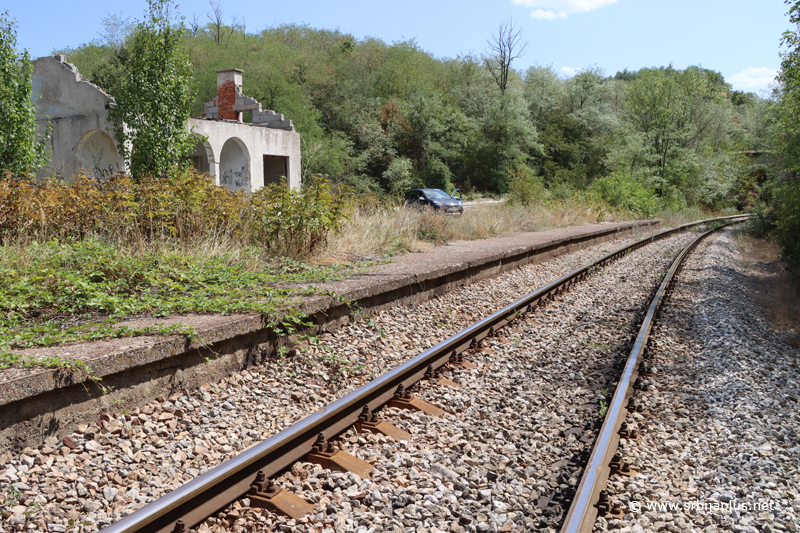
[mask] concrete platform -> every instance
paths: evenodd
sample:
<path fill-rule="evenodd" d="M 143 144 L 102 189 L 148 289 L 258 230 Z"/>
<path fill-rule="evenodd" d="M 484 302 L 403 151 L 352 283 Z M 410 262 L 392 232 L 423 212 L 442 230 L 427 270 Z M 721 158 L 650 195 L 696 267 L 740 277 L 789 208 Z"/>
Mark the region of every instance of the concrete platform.
<path fill-rule="evenodd" d="M 293 344 L 293 338 L 279 335 L 267 324 L 276 322 L 275 317 L 248 315 L 186 315 L 164 319 L 143 319 L 127 322 L 131 327 L 156 323 L 193 325 L 199 335 L 190 341 L 182 336 L 126 338 L 24 350 L 20 353 L 27 356 L 54 356 L 83 360 L 102 381 L 96 382 L 83 372 L 36 368 L 0 370 L 0 451 L 48 442 L 53 443 L 72 432 L 78 424 L 97 420 L 103 411 L 115 412 L 144 405 L 155 397 L 184 389 L 192 389 L 205 382 L 214 382 L 236 371 L 267 360 L 281 347 Z M 465 241 L 439 247 L 430 252 L 403 255 L 346 280 L 316 285 L 321 294 L 297 302 L 293 308 L 312 321 L 316 331 L 331 330 L 348 321 L 352 308 L 367 314 L 388 306 L 421 302 L 467 284 L 528 264 L 541 262 L 559 255 L 636 232 L 651 233 L 659 226 L 658 220 L 576 226 L 540 232 L 529 232 L 476 241 Z"/>

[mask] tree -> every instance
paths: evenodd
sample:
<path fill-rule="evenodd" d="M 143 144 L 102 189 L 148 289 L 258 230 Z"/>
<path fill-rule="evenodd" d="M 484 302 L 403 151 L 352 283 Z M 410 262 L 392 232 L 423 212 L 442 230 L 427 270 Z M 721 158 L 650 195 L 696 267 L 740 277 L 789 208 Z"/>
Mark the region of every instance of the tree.
<path fill-rule="evenodd" d="M 227 28 L 223 23 L 222 18 L 223 12 L 221 8 L 221 0 L 209 0 L 209 3 L 212 9 L 212 13 L 207 14 L 208 19 L 210 20 L 214 42 L 218 45 L 222 44 L 223 39 L 229 39 L 234 32 L 234 27 L 236 24 L 236 18 L 234 18 L 231 24 Z"/>
<path fill-rule="evenodd" d="M 130 173 L 137 179 L 149 174 L 163 174 L 186 161 L 197 140 L 185 129 L 189 118 L 193 96 L 190 90 L 191 64 L 178 53 L 178 42 L 183 32 L 183 28 L 171 25 L 171 0 L 148 0 L 150 8 L 147 19 L 137 24 L 130 41 L 128 59 L 124 75 L 117 88 L 116 103 L 109 113 L 114 125 L 114 132 L 123 157 L 128 161 Z"/>
<path fill-rule="evenodd" d="M 15 24 L 6 11 L 0 15 L 0 171 L 10 171 L 15 177 L 34 173 L 46 163 L 49 155 L 46 146 L 46 142 L 49 135 L 49 125 L 43 139 L 36 141 L 36 130 L 35 105 L 32 100 L 31 74 L 33 67 L 27 50 L 17 51 L 16 31 Z"/>
<path fill-rule="evenodd" d="M 539 66 L 532 66 L 524 74 L 524 94 L 529 106 L 532 120 L 539 129 L 546 117 L 558 112 L 565 95 L 564 81 L 560 80 L 552 66 L 543 67 Z"/>
<path fill-rule="evenodd" d="M 711 164 L 706 153 L 723 153 L 723 145 L 729 136 L 730 104 L 724 97 L 725 91 L 717 76 L 696 67 L 689 67 L 681 72 L 669 67 L 657 69 L 643 69 L 639 71 L 637 79 L 628 85 L 625 106 L 627 119 L 639 136 L 645 151 L 636 155 L 637 161 L 652 170 L 659 195 L 665 194 L 670 190 L 679 192 L 689 203 L 704 202 L 724 196 L 730 176 L 718 173 L 721 164 Z"/>
<path fill-rule="evenodd" d="M 497 35 L 493 35 L 491 40 L 487 41 L 491 53 L 489 57 L 484 58 L 484 63 L 496 82 L 502 93 L 505 93 L 508 83 L 508 78 L 513 60 L 521 57 L 527 45 L 527 42 L 521 44 L 522 30 L 515 27 L 513 20 L 507 23 L 501 23 L 499 27 Z"/>
<path fill-rule="evenodd" d="M 797 152 L 800 148 L 800 1 L 796 0 L 792 2 L 787 0 L 789 20 L 795 27 L 783 33 L 781 44 L 785 49 L 781 54 L 782 61 L 778 79 L 781 85 L 780 96 L 778 104 L 778 136 L 784 164 L 789 172 L 778 183 L 776 195 L 777 235 L 788 269 L 796 279 L 800 280 L 800 179 L 798 175 L 800 168 L 800 156 Z"/>

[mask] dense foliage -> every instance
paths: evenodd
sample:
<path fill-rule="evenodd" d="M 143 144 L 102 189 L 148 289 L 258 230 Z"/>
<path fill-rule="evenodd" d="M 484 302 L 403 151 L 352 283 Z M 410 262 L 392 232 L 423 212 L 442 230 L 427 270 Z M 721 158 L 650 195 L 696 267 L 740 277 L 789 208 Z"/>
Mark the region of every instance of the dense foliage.
<path fill-rule="evenodd" d="M 785 49 L 782 55 L 782 62 L 779 77 L 781 88 L 778 110 L 778 127 L 781 152 L 786 171 L 775 184 L 774 217 L 777 225 L 778 238 L 791 272 L 800 280 L 800 1 L 786 2 L 790 6 L 789 18 L 794 27 L 783 35 L 782 43 Z"/>
<path fill-rule="evenodd" d="M 208 25 L 190 24 L 180 42 L 181 52 L 192 61 L 193 114 L 199 115 L 216 90 L 216 70 L 235 67 L 245 70 L 243 92 L 292 119 L 302 136 L 303 178 L 321 174 L 360 190 L 394 195 L 414 185 L 505 194 L 522 165 L 539 177 L 548 194 L 560 199 L 588 189 L 596 180 L 625 176 L 635 184 L 638 200 L 626 204 L 678 208 L 688 206 L 721 207 L 731 203 L 744 173 L 737 152 L 749 149 L 750 132 L 757 130 L 764 101 L 755 95 L 734 92 L 718 72 L 696 67 L 676 71 L 672 66 L 623 72 L 612 78 L 596 68 L 587 68 L 568 80 L 558 77 L 551 67 L 533 67 L 522 73 L 510 62 L 520 54 L 520 35 L 508 28 L 517 48 L 499 56 L 497 45 L 505 34 L 495 35 L 486 57 L 435 58 L 411 40 L 387 44 L 375 38 L 358 39 L 339 32 L 286 24 L 253 33 L 241 25 L 225 25 L 218 9 Z M 129 58 L 133 39 L 123 20 L 110 20 L 103 38 L 65 53 L 85 75 L 113 92 Z M 608 187 L 594 187 L 594 194 L 602 194 Z"/>
<path fill-rule="evenodd" d="M 347 194 L 320 177 L 299 192 L 290 190 L 283 184 L 263 188 L 252 194 L 234 193 L 214 185 L 213 179 L 189 169 L 180 169 L 168 179 L 147 176 L 136 182 L 126 175 L 118 175 L 99 181 L 85 175 L 76 177 L 71 182 L 18 180 L 8 175 L 0 176 L 0 245 L 11 245 L 33 241 L 44 242 L 51 240 L 68 243 L 96 237 L 123 246 L 149 245 L 164 243 L 187 247 L 206 246 L 212 242 L 218 246 L 248 247 L 253 246 L 268 250 L 275 256 L 304 257 L 326 242 L 329 233 L 338 229 L 346 215 Z"/>
<path fill-rule="evenodd" d="M 137 180 L 149 175 L 164 175 L 186 160 L 197 141 L 185 127 L 190 116 L 192 97 L 190 85 L 191 65 L 179 49 L 183 28 L 172 24 L 171 5 L 168 0 L 148 0 L 150 8 L 147 20 L 136 25 L 122 53 L 118 47 L 109 63 L 118 60 L 118 67 L 105 75 L 112 84 L 116 105 L 111 108 L 109 115 L 114 124 L 114 135 L 131 173 Z M 125 67 L 118 68 L 122 60 Z"/>
<path fill-rule="evenodd" d="M 31 81 L 32 64 L 27 50 L 17 51 L 15 23 L 6 12 L 0 14 L 0 172 L 7 171 L 17 176 L 34 173 L 48 161 L 48 153 L 46 146 L 46 137 L 37 141 L 36 130 L 35 107 L 31 99 L 32 90 Z"/>

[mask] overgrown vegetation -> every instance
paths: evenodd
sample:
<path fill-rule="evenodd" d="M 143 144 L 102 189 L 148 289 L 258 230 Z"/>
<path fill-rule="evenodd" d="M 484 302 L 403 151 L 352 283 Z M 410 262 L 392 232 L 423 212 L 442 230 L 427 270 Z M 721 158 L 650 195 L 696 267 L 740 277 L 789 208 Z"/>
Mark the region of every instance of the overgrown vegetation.
<path fill-rule="evenodd" d="M 209 177 L 184 168 L 169 178 L 145 178 L 137 183 L 122 174 L 100 182 L 82 175 L 70 183 L 20 180 L 7 173 L 0 180 L 0 356 L 0 366 L 21 362 L 14 349 L 99 338 L 149 334 L 194 333 L 180 324 L 168 326 L 122 327 L 118 323 L 130 317 L 160 317 L 189 313 L 260 312 L 276 318 L 292 297 L 309 293 L 289 288 L 289 284 L 322 282 L 342 276 L 342 268 L 312 266 L 282 257 L 306 257 L 326 242 L 329 232 L 341 226 L 347 205 L 344 194 L 321 178 L 298 193 L 282 186 L 267 187 L 253 194 L 233 193 L 214 185 Z"/>
<path fill-rule="evenodd" d="M 100 181 L 84 175 L 75 177 L 71 182 L 18 180 L 7 172 L 0 180 L 0 242 L 5 245 L 50 241 L 74 242 L 94 237 L 127 248 L 145 249 L 154 245 L 177 246 L 187 250 L 208 246 L 223 250 L 253 246 L 265 248 L 274 256 L 306 257 L 327 240 L 328 233 L 339 228 L 346 213 L 348 198 L 346 191 L 322 178 L 311 180 L 301 192 L 290 190 L 282 183 L 263 188 L 252 194 L 231 192 L 214 184 L 213 179 L 188 168 L 174 171 L 169 177 L 145 177 L 137 182 L 126 175 L 116 175 Z"/>
<path fill-rule="evenodd" d="M 170 0 L 148 0 L 149 10 L 146 20 L 135 25 L 125 45 L 123 68 L 115 69 L 113 86 L 116 102 L 109 112 L 109 117 L 114 125 L 114 134 L 122 157 L 126 160 L 131 175 L 137 179 L 155 175 L 165 175 L 186 161 L 198 140 L 186 129 L 193 98 L 190 85 L 191 65 L 178 46 L 184 31 L 182 25 L 175 24 L 172 13 L 173 7 Z"/>
<path fill-rule="evenodd" d="M 796 280 L 800 283 L 800 155 L 798 151 L 800 147 L 800 1 L 786 1 L 789 6 L 789 19 L 794 28 L 784 33 L 781 43 L 784 47 L 779 78 L 781 83 L 779 104 L 777 110 L 778 139 L 784 167 L 788 172 L 782 175 L 774 186 L 773 206 L 777 237 L 789 270 Z"/>
<path fill-rule="evenodd" d="M 175 21 L 170 0 L 148 0 L 149 14 L 141 24 L 109 15 L 100 39 L 64 52 L 83 74 L 117 98 L 111 114 L 132 177 L 120 175 L 101 181 L 78 175 L 68 182 L 24 179 L 44 163 L 44 144 L 35 142 L 28 53 L 17 51 L 13 22 L 0 16 L 0 170 L 0 274 L 0 348 L 6 364 L 23 362 L 9 354 L 15 349 L 107 336 L 193 331 L 180 326 L 119 327 L 128 317 L 157 317 L 190 312 L 274 311 L 295 294 L 286 284 L 321 281 L 340 274 L 340 268 L 308 266 L 298 260 L 335 261 L 380 257 L 456 239 L 480 238 L 515 231 L 634 216 L 666 218 L 667 222 L 701 216 L 701 210 L 757 210 L 765 234 L 775 229 L 791 268 L 800 273 L 800 186 L 797 177 L 800 104 L 800 38 L 795 30 L 785 33 L 781 86 L 771 99 L 733 90 L 719 72 L 695 66 L 678 71 L 670 65 L 609 74 L 591 66 L 564 80 L 549 66 L 516 71 L 512 62 L 525 50 L 521 34 L 511 21 L 489 40 L 488 54 L 437 59 L 412 40 L 392 43 L 297 25 L 282 25 L 254 32 L 237 23 L 226 24 L 218 2 L 207 25 Z M 303 190 L 291 192 L 284 184 L 272 185 L 251 194 L 230 192 L 184 166 L 193 141 L 185 126 L 189 112 L 199 115 L 216 93 L 216 70 L 234 68 L 245 69 L 243 92 L 292 119 L 302 137 Z M 507 205 L 468 210 L 457 219 L 397 208 L 399 195 L 415 186 L 462 189 L 466 195 L 507 195 Z M 790 22 L 800 22 L 799 2 L 790 4 Z"/>
<path fill-rule="evenodd" d="M 156 326 L 140 330 L 113 326 L 122 318 L 140 316 L 162 317 L 188 313 L 230 313 L 256 311 L 272 316 L 287 303 L 288 297 L 302 292 L 287 286 L 290 282 L 318 282 L 340 276 L 336 268 L 310 267 L 298 263 L 284 264 L 265 261 L 264 254 L 255 249 L 248 249 L 249 255 L 215 254 L 206 257 L 157 249 L 130 254 L 91 238 L 78 243 L 60 244 L 56 242 L 34 243 L 24 247 L 4 247 L 0 265 L 0 307 L 3 317 L 0 321 L 0 341 L 5 349 L 52 345 L 62 342 L 156 332 L 165 333 Z M 189 333 L 184 327 L 178 326 L 165 331 Z"/>
<path fill-rule="evenodd" d="M 435 58 L 411 40 L 388 44 L 373 38 L 361 40 L 340 32 L 286 24 L 253 33 L 240 24 L 227 24 L 218 5 L 208 25 L 190 24 L 180 42 L 181 53 L 192 60 L 193 113 L 199 115 L 216 93 L 216 70 L 235 67 L 245 70 L 243 92 L 292 119 L 302 137 L 304 178 L 322 174 L 359 192 L 395 196 L 414 186 L 462 189 L 466 193 L 524 193 L 520 201 L 528 201 L 531 179 L 515 180 L 514 175 L 538 176 L 543 188 L 556 199 L 565 199 L 610 176 L 625 177 L 634 183 L 635 198 L 620 197 L 618 189 L 603 200 L 644 214 L 662 208 L 677 210 L 689 207 L 720 208 L 731 204 L 738 182 L 747 173 L 737 152 L 756 148 L 754 132 L 760 131 L 765 99 L 734 91 L 718 72 L 698 67 L 679 70 L 666 66 L 608 76 L 598 68 L 587 68 L 570 79 L 560 79 L 551 67 L 533 67 L 524 72 L 515 71 L 513 62 L 524 49 L 523 36 L 508 22 L 491 38 L 486 56 L 469 55 L 445 59 Z M 64 52 L 83 74 L 114 93 L 132 45 L 132 28 L 116 17 L 99 40 Z M 608 188 L 596 188 L 601 197 Z"/>
<path fill-rule="evenodd" d="M 36 139 L 35 107 L 31 99 L 32 90 L 30 77 L 33 68 L 27 50 L 17 51 L 15 23 L 6 12 L 0 13 L 0 171 L 6 170 L 16 176 L 31 175 L 49 160 L 46 144 L 49 127 L 46 134 L 40 139 Z"/>

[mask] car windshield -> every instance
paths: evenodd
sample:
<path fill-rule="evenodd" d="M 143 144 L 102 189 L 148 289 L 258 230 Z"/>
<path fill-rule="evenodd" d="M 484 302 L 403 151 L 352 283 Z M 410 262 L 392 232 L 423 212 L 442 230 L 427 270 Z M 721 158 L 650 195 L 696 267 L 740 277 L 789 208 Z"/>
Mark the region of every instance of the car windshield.
<path fill-rule="evenodd" d="M 446 193 L 437 189 L 425 189 L 424 191 L 426 196 L 430 199 L 448 199 L 451 197 Z"/>

